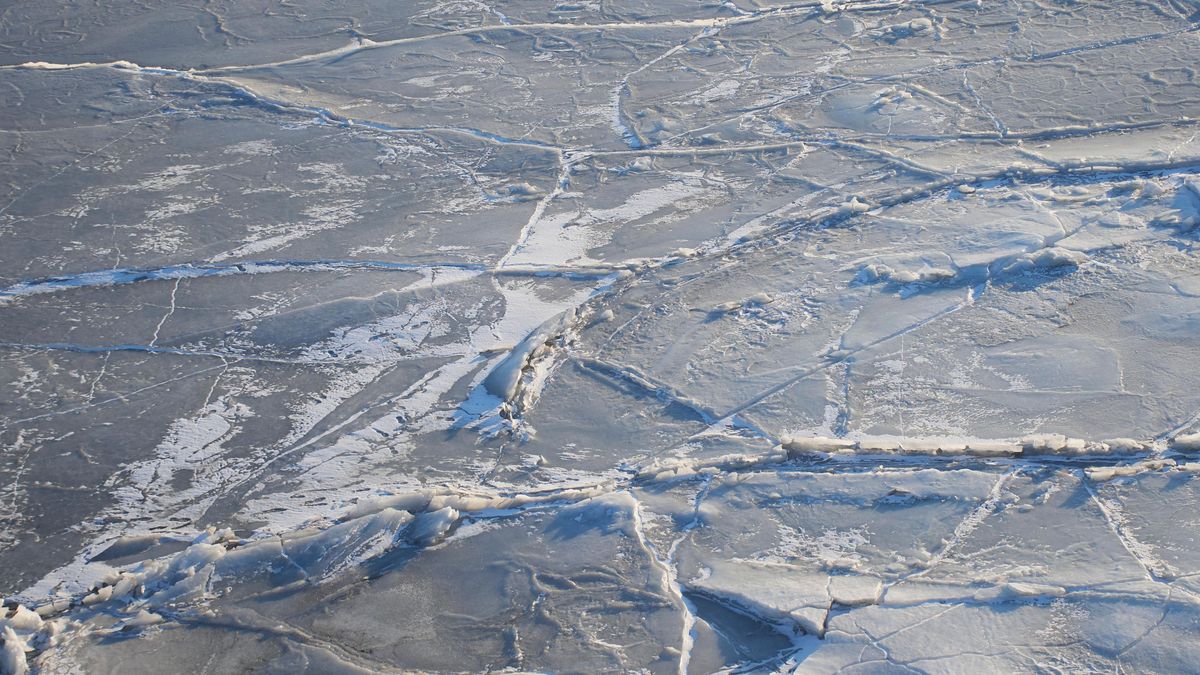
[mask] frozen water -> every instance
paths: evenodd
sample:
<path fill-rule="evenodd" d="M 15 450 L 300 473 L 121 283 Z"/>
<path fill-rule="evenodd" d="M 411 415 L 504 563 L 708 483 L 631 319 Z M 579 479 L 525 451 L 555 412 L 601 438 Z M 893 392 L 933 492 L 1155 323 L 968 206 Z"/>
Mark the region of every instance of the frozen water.
<path fill-rule="evenodd" d="M 8 3 L 0 20 L 0 572 L 0 673 L 321 672 L 1193 672 L 1200 657 L 1200 545 L 1194 536 L 1200 493 L 1200 174 L 1199 5 L 1189 0 L 1135 2 L 870 0 L 302 2 Z"/>

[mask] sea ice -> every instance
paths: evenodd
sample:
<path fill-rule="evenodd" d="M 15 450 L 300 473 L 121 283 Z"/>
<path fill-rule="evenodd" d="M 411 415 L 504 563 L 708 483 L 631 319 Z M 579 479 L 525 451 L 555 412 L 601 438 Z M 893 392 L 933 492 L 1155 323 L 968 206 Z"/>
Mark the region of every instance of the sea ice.
<path fill-rule="evenodd" d="M 0 16 L 0 396 L 0 673 L 157 672 L 1189 672 L 1200 657 L 1200 546 L 1193 535 L 1200 492 L 1200 129 L 1195 6 L 1174 0 L 1123 3 L 679 0 L 277 3 L 213 1 L 192 8 L 159 3 L 9 3 Z"/>

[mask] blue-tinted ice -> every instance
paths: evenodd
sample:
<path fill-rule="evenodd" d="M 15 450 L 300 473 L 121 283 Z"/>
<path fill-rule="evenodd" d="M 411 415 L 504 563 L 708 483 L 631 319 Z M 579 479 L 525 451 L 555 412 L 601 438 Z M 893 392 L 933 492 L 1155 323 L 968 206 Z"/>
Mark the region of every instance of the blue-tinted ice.
<path fill-rule="evenodd" d="M 1199 7 L 1193 1 L 853 1 L 301 2 L 12 3 L 0 9 L 0 585 L 0 673 L 161 672 L 1187 672 L 1200 660 L 1200 547 L 1194 536 L 1200 499 L 1200 160 Z"/>

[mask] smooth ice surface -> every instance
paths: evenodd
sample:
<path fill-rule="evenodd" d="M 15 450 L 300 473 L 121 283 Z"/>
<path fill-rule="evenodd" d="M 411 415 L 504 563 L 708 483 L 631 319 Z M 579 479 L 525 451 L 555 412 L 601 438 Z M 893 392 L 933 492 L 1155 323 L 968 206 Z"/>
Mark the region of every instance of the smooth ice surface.
<path fill-rule="evenodd" d="M 1190 672 L 1200 660 L 1200 368 L 1200 83 L 1200 6 L 1190 0 L 1118 2 L 931 0 L 685 1 L 257 2 L 14 2 L 0 8 L 0 595 L 0 672 L 800 672 Z"/>

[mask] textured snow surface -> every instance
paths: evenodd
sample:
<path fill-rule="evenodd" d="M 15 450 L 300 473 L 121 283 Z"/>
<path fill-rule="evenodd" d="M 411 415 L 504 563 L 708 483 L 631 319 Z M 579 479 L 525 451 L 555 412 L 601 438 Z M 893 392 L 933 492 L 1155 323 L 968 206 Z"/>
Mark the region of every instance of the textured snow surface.
<path fill-rule="evenodd" d="M 0 6 L 0 596 L 0 673 L 331 672 L 1194 672 L 1200 660 L 1200 220 L 1200 5 L 1193 1 L 733 0 L 432 1 L 63 3 L 46 0 Z"/>

